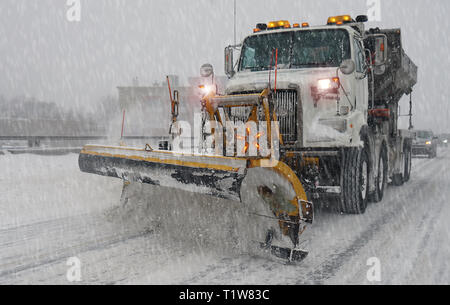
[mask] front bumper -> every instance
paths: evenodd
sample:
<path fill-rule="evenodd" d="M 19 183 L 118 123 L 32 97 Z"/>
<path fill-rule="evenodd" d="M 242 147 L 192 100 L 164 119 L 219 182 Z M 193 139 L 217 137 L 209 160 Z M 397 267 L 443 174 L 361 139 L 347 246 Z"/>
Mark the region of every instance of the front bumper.
<path fill-rule="evenodd" d="M 433 146 L 431 145 L 413 145 L 412 148 L 412 154 L 415 155 L 428 155 L 432 153 L 433 151 Z"/>

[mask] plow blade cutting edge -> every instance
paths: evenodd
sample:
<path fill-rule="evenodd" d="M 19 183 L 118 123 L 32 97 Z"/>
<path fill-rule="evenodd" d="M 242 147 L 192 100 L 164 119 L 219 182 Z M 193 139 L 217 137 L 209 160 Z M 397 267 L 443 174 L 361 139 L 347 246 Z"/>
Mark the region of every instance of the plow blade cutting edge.
<path fill-rule="evenodd" d="M 83 172 L 123 179 L 125 188 L 131 183 L 141 183 L 178 189 L 190 192 L 204 194 L 240 202 L 249 217 L 257 219 L 254 231 L 257 232 L 254 239 L 263 249 L 278 257 L 294 261 L 302 260 L 308 253 L 298 248 L 299 236 L 313 219 L 313 209 L 298 178 L 290 168 L 282 162 L 275 162 L 272 167 L 263 167 L 263 160 L 229 157 L 187 154 L 165 151 L 160 151 L 114 146 L 86 145 L 79 155 L 79 167 Z"/>

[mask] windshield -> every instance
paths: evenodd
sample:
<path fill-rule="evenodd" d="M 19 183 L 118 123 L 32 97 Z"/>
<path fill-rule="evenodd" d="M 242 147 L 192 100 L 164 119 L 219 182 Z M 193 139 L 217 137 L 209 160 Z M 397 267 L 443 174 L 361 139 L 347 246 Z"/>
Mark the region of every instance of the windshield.
<path fill-rule="evenodd" d="M 432 133 L 429 131 L 418 131 L 417 133 L 417 137 L 420 138 L 425 139 L 432 138 Z"/>
<path fill-rule="evenodd" d="M 342 29 L 337 30 L 333 29 L 327 29 L 325 30 L 291 31 L 290 32 L 258 35 L 249 37 L 244 41 L 239 68 L 239 71 L 258 71 L 267 70 L 275 65 L 275 49 L 278 49 L 278 68 L 281 69 L 313 67 L 338 67 L 344 59 L 351 59 L 349 35 L 347 31 Z"/>

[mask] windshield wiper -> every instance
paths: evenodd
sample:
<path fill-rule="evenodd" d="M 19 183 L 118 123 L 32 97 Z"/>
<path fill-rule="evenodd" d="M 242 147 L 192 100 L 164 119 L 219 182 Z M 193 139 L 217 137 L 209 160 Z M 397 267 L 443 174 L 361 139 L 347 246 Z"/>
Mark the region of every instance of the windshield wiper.
<path fill-rule="evenodd" d="M 269 69 L 269 67 L 265 67 L 260 66 L 256 67 L 244 67 L 243 70 L 258 71 L 270 70 Z"/>
<path fill-rule="evenodd" d="M 292 66 L 297 68 L 302 67 L 331 67 L 332 65 L 328 63 L 308 63 L 304 64 L 292 64 Z"/>

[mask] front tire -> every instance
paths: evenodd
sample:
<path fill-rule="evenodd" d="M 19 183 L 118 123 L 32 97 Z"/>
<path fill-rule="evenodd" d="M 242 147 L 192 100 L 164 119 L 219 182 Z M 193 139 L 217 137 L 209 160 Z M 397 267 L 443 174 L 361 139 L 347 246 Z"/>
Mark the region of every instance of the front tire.
<path fill-rule="evenodd" d="M 366 210 L 367 206 L 369 191 L 369 161 L 367 151 L 363 148 L 351 148 L 345 151 L 343 172 L 341 186 L 341 212 L 349 214 L 364 214 Z"/>

